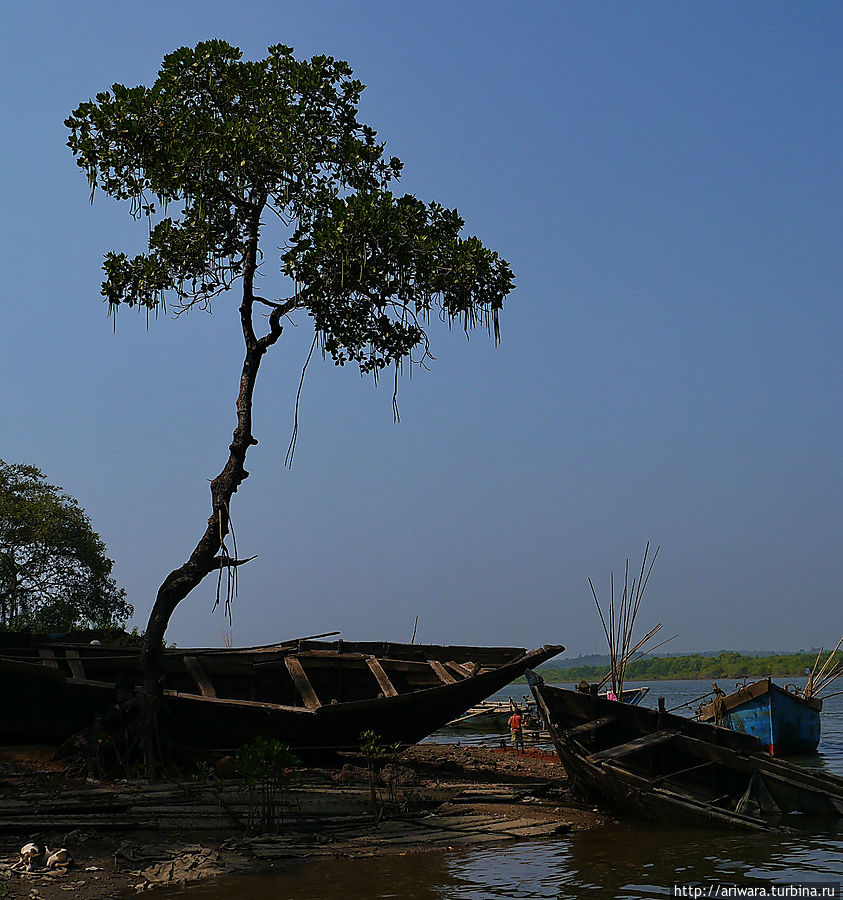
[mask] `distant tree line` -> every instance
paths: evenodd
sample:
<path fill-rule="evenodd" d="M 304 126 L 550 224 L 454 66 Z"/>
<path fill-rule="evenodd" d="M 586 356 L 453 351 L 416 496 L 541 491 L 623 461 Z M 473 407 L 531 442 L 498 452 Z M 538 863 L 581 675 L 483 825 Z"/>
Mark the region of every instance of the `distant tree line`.
<path fill-rule="evenodd" d="M 800 676 L 813 667 L 816 660 L 816 653 L 793 653 L 751 656 L 734 651 L 722 651 L 714 656 L 695 654 L 679 656 L 642 658 L 630 664 L 626 672 L 626 681 L 641 681 L 667 679 L 707 679 L 776 676 Z M 601 680 L 608 670 L 607 665 L 565 667 L 551 666 L 541 668 L 542 677 L 549 682 L 577 682 L 581 680 L 596 681 Z"/>

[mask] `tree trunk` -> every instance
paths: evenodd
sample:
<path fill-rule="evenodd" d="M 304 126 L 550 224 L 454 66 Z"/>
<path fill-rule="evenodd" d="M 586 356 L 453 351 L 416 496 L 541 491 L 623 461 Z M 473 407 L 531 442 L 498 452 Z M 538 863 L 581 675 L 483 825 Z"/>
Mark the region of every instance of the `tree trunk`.
<path fill-rule="evenodd" d="M 251 409 L 254 385 L 262 354 L 259 349 L 247 348 L 242 370 L 237 405 L 237 424 L 229 450 L 229 457 L 223 469 L 211 483 L 212 512 L 204 533 L 187 561 L 168 575 L 160 587 L 148 621 L 143 649 L 144 687 L 149 694 L 160 694 L 163 675 L 164 638 L 169 621 L 178 604 L 211 572 L 227 564 L 218 554 L 229 531 L 229 505 L 232 497 L 249 473 L 243 468 L 248 447 L 257 443 L 251 433 Z"/>
<path fill-rule="evenodd" d="M 261 213 L 266 201 L 265 196 L 251 207 L 249 238 L 246 249 L 243 274 L 243 297 L 239 311 L 245 346 L 245 353 L 236 405 L 237 421 L 225 466 L 211 483 L 212 510 L 205 531 L 187 561 L 168 575 L 160 586 L 148 622 L 142 652 L 144 697 L 154 710 L 163 691 L 165 634 L 171 617 L 178 605 L 212 571 L 237 565 L 238 561 L 220 553 L 229 530 L 229 505 L 234 494 L 248 475 L 244 465 L 248 448 L 257 443 L 252 434 L 252 405 L 255 382 L 262 357 L 283 333 L 279 318 L 293 307 L 294 301 L 277 304 L 269 318 L 269 331 L 259 339 L 255 334 L 252 317 L 255 300 L 253 288 L 258 255 L 258 243 Z M 148 767 L 157 768 L 156 763 L 149 757 L 155 753 L 151 749 L 146 754 Z"/>

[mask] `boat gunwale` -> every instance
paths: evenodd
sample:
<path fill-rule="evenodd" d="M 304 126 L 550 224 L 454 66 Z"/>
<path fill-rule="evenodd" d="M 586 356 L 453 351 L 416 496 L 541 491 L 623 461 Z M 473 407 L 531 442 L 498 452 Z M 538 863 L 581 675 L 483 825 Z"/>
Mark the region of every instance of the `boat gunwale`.
<path fill-rule="evenodd" d="M 696 717 L 698 721 L 706 723 L 716 718 L 718 707 L 728 712 L 735 710 L 746 703 L 768 695 L 772 696 L 776 692 L 819 713 L 823 706 L 822 698 L 807 697 L 801 696 L 777 684 L 772 679 L 771 675 L 749 684 L 740 686 L 735 690 L 718 699 L 712 700 L 700 707 Z"/>
<path fill-rule="evenodd" d="M 528 668 L 532 664 L 544 662 L 565 649 L 559 645 L 545 644 L 541 647 L 526 652 L 520 657 L 495 668 L 481 669 L 477 673 L 449 683 L 440 682 L 391 696 L 378 696 L 321 705 L 312 709 L 308 707 L 223 697 L 212 697 L 187 691 L 164 689 L 164 697 L 218 705 L 231 705 L 236 707 L 275 710 L 286 712 L 331 715 L 330 710 L 346 712 L 368 707 L 372 704 L 401 705 L 420 696 L 429 697 L 432 692 L 458 693 L 464 685 L 487 681 L 498 680 L 501 675 Z M 83 687 L 91 687 L 112 691 L 116 689 L 117 683 L 75 677 L 55 667 L 44 665 L 42 661 L 26 661 L 0 656 L 0 671 L 4 668 L 14 671 Z M 144 689 L 137 684 L 135 691 L 140 692 Z M 381 663 L 390 661 L 381 659 Z M 396 660 L 401 663 L 408 661 Z"/>

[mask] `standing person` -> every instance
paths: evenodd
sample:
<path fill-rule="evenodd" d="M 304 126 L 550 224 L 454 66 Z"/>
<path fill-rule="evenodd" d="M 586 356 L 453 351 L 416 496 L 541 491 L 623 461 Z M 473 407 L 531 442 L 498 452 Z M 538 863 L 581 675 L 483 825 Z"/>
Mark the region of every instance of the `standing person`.
<path fill-rule="evenodd" d="M 523 753 L 524 748 L 523 725 L 523 719 L 517 706 L 507 722 L 510 728 L 512 743 L 518 753 Z"/>

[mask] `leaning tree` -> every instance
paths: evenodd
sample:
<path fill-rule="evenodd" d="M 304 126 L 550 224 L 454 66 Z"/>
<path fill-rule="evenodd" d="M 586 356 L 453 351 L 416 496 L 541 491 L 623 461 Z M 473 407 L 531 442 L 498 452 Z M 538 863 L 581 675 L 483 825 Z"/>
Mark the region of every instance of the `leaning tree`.
<path fill-rule="evenodd" d="M 462 237 L 463 221 L 455 210 L 390 191 L 403 166 L 396 157 L 387 158 L 374 130 L 357 119 L 362 86 L 346 63 L 323 55 L 299 61 L 288 46 L 275 45 L 261 61 L 243 61 L 240 49 L 216 39 L 166 55 L 154 84 L 129 88 L 119 83 L 79 106 L 67 120 L 70 147 L 87 176 L 92 199 L 97 188 L 128 205 L 133 217 L 148 223 L 148 251 L 135 256 L 115 251 L 105 254 L 102 294 L 113 314 L 121 305 L 148 310 L 208 308 L 217 297 L 238 296 L 244 355 L 236 404 L 236 424 L 224 466 L 211 483 L 211 514 L 192 554 L 161 583 L 148 621 L 144 647 L 145 688 L 153 697 L 161 688 L 164 634 L 175 607 L 211 572 L 230 572 L 243 561 L 227 550 L 231 498 L 248 474 L 244 466 L 248 448 L 257 443 L 252 431 L 252 395 L 262 359 L 281 337 L 285 318 L 296 312 L 313 320 L 314 344 L 337 365 L 352 364 L 373 375 L 428 355 L 427 323 L 432 315 L 467 329 L 482 324 L 498 338 L 498 314 L 514 283 L 510 266 L 474 237 Z M 256 291 L 256 275 L 267 262 L 260 239 L 272 226 L 280 229 L 278 267 L 289 288 L 282 297 L 268 297 Z"/>

